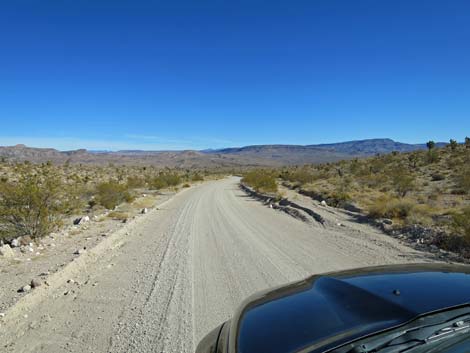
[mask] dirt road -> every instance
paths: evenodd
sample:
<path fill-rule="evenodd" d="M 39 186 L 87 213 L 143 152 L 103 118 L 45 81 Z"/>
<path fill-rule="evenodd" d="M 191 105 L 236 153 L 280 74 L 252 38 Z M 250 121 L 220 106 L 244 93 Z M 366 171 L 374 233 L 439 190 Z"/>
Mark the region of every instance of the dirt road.
<path fill-rule="evenodd" d="M 192 352 L 199 339 L 211 329 L 231 316 L 234 310 L 245 297 L 256 291 L 299 279 L 314 273 L 369 265 L 428 261 L 425 256 L 364 225 L 349 225 L 343 220 L 342 226 L 323 226 L 301 222 L 284 213 L 269 208 L 246 196 L 237 186 L 237 177 L 205 183 L 182 192 L 158 209 L 151 212 L 142 221 L 132 225 L 112 247 L 87 260 L 73 279 L 56 276 L 55 281 L 62 281 L 57 285 L 42 289 L 47 295 L 22 303 L 8 313 L 0 328 L 0 345 L 4 352 Z"/>

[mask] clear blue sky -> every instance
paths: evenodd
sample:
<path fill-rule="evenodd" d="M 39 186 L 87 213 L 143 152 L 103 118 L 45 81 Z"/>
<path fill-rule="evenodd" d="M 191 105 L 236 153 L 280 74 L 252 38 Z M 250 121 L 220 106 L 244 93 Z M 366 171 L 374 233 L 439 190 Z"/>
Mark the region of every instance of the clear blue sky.
<path fill-rule="evenodd" d="M 421 142 L 431 139 L 444 141 L 453 138 L 461 140 L 470 133 L 470 0 L 309 0 L 305 1 L 207 0 L 180 1 L 106 0 L 13 0 L 0 3 L 0 145 L 23 144 L 60 148 L 123 149 L 127 148 L 162 149 L 202 148 L 271 143 L 307 144 L 378 137 L 387 137 L 406 142 Z"/>

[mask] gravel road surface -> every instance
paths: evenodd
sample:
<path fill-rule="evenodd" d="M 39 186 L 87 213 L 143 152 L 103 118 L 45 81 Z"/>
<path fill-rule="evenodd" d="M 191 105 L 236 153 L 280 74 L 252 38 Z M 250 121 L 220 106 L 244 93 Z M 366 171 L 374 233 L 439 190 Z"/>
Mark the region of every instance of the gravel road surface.
<path fill-rule="evenodd" d="M 8 312 L 0 326 L 0 350 L 7 352 L 164 352 L 172 353 L 193 352 L 198 341 L 211 329 L 228 318 L 245 297 L 257 291 L 303 278 L 314 273 L 371 265 L 429 261 L 426 255 L 409 248 L 365 225 L 350 224 L 343 220 L 341 226 L 327 226 L 305 223 L 279 211 L 271 209 L 244 194 L 238 187 L 238 178 L 233 177 L 205 183 L 182 192 L 135 224 L 131 224 L 124 234 L 113 245 L 87 260 L 73 278 L 59 277 L 50 280 L 61 283 L 41 289 L 47 294 L 26 303 L 19 302 L 14 310 Z"/>

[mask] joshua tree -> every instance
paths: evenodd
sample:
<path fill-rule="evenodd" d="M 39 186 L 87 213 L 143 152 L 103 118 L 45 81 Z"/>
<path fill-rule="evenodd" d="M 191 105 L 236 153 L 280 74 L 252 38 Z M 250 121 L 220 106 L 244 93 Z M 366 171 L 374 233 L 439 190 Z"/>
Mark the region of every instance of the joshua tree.
<path fill-rule="evenodd" d="M 426 145 L 428 149 L 429 150 L 433 150 L 431 149 L 435 148 L 435 142 L 431 140 L 427 142 Z"/>
<path fill-rule="evenodd" d="M 453 139 L 450 139 L 450 141 L 449 145 L 452 151 L 453 150 L 454 152 L 454 149 L 455 151 L 458 145 L 457 141 Z"/>

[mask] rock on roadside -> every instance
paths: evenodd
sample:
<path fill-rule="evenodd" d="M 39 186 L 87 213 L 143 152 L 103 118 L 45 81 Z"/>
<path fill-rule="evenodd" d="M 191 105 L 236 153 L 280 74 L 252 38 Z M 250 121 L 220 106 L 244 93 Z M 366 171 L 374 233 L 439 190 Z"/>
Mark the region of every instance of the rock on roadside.
<path fill-rule="evenodd" d="M 27 285 L 23 286 L 20 290 L 20 292 L 28 292 L 33 288 L 29 285 Z"/>
<path fill-rule="evenodd" d="M 33 288 L 37 288 L 37 287 L 41 286 L 41 282 L 40 281 L 36 279 L 32 279 L 31 282 L 30 286 Z"/>
<path fill-rule="evenodd" d="M 76 225 L 80 225 L 84 223 L 89 222 L 90 220 L 89 216 L 83 216 L 85 217 L 78 218 L 73 221 L 73 224 Z"/>
<path fill-rule="evenodd" d="M 15 254 L 14 252 L 8 244 L 7 244 L 0 247 L 0 256 L 2 256 L 6 258 L 10 258 L 14 256 Z"/>

